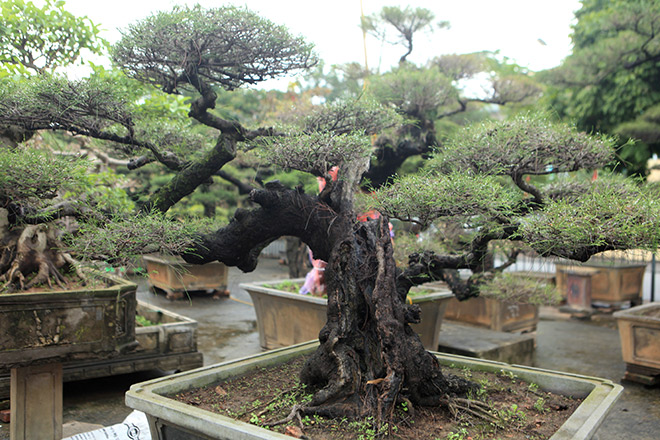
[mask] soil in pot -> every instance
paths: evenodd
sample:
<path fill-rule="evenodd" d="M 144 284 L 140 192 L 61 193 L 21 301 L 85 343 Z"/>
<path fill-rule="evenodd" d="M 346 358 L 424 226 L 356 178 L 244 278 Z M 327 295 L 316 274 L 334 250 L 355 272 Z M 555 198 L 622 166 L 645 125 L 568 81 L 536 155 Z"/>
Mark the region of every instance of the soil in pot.
<path fill-rule="evenodd" d="M 76 291 L 102 288 L 107 287 L 110 283 L 102 278 L 93 274 L 89 274 L 85 279 L 81 279 L 78 275 L 72 272 L 66 272 L 62 271 L 62 286 L 58 286 L 57 282 L 53 282 L 50 287 L 47 283 L 39 283 L 29 288 L 22 290 L 12 290 L 7 288 L 11 286 L 4 286 L 6 290 L 0 290 L 0 294 L 9 294 L 14 293 L 18 294 L 31 293 L 58 293 L 64 291 Z M 25 279 L 25 284 L 29 284 L 34 275 Z"/>
<path fill-rule="evenodd" d="M 301 357 L 286 364 L 260 369 L 246 375 L 204 387 L 190 390 L 170 397 L 190 405 L 279 432 L 297 436 L 303 435 L 314 440 L 356 439 L 371 440 L 381 438 L 386 434 L 393 439 L 487 439 L 540 440 L 550 438 L 580 404 L 582 400 L 540 391 L 537 385 L 522 381 L 509 372 L 496 373 L 476 372 L 460 368 L 444 368 L 444 372 L 464 377 L 480 385 L 479 390 L 470 397 L 470 401 L 456 400 L 448 406 L 432 408 L 417 408 L 413 411 L 404 403 L 398 404 L 394 423 L 377 430 L 373 420 L 328 419 L 316 416 L 307 416 L 284 423 L 276 423 L 287 418 L 294 404 L 304 402 L 312 396 L 299 384 L 297 377 L 305 359 Z"/>

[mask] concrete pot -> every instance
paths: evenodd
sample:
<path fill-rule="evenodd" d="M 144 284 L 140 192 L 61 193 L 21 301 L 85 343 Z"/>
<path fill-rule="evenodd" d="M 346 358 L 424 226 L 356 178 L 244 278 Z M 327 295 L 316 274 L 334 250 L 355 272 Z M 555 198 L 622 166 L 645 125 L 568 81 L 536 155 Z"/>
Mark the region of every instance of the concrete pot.
<path fill-rule="evenodd" d="M 126 405 L 143 412 L 147 415 L 153 440 L 161 440 L 173 438 L 200 439 L 239 439 L 246 440 L 259 439 L 284 440 L 290 437 L 270 431 L 170 399 L 166 396 L 203 386 L 262 367 L 278 364 L 300 355 L 310 353 L 317 348 L 318 341 L 303 344 L 170 376 L 134 385 L 126 394 Z M 622 391 L 622 387 L 608 380 L 552 371 L 444 354 L 435 353 L 441 365 L 454 365 L 480 371 L 510 371 L 521 379 L 538 384 L 541 390 L 553 392 L 586 399 L 553 436 L 550 440 L 586 440 L 592 437 Z"/>
<path fill-rule="evenodd" d="M 138 344 L 135 349 L 131 351 L 131 355 L 143 357 L 154 356 L 158 357 L 186 353 L 197 353 L 197 331 L 198 323 L 194 320 L 165 309 L 138 300 L 137 313 L 155 324 L 154 325 L 136 328 L 136 337 Z M 185 369 L 195 368 L 201 366 L 202 353 L 198 353 L 199 365 Z M 177 368 L 164 368 L 168 370 Z"/>
<path fill-rule="evenodd" d="M 501 332 L 524 332 L 535 331 L 539 320 L 539 307 L 535 305 L 516 303 L 508 303 L 501 300 L 481 296 L 462 301 L 452 298 L 449 302 L 445 315 L 445 319 L 461 322 L 479 327 Z"/>
<path fill-rule="evenodd" d="M 250 294 L 255 310 L 261 346 L 266 349 L 275 349 L 317 339 L 319 332 L 327 320 L 327 300 L 319 297 L 298 294 L 266 287 L 268 285 L 276 285 L 284 281 L 298 282 L 303 283 L 303 279 L 259 282 L 255 283 L 243 283 L 239 285 Z M 436 292 L 412 297 L 412 303 L 420 305 L 422 319 L 421 323 L 412 325 L 413 330 L 418 333 L 425 348 L 435 351 L 438 347 L 440 329 L 447 304 L 454 294 L 447 290 Z"/>
<path fill-rule="evenodd" d="M 144 255 L 143 259 L 149 276 L 149 284 L 166 292 L 168 299 L 180 299 L 189 291 L 203 291 L 217 295 L 227 295 L 228 269 L 226 265 L 217 261 L 201 265 L 189 264 L 179 257 L 155 255 Z"/>
<path fill-rule="evenodd" d="M 136 285 L 120 278 L 104 274 L 99 276 L 110 284 L 106 287 L 39 293 L 20 293 L 0 295 L 0 368 L 7 369 L 44 363 L 63 362 L 74 360 L 97 359 L 115 356 L 135 345 Z"/>
<path fill-rule="evenodd" d="M 144 327 L 136 326 L 135 337 L 137 344 L 127 352 L 118 355 L 109 359 L 73 361 L 63 364 L 62 378 L 63 382 L 82 380 L 157 369 L 166 370 L 185 371 L 203 366 L 203 354 L 197 351 L 197 321 L 188 318 L 138 300 L 137 305 L 137 314 L 149 319 L 154 325 Z M 0 367 L 0 399 L 10 397 L 10 370 Z"/>
<path fill-rule="evenodd" d="M 106 283 L 106 287 L 84 288 L 77 290 L 9 294 L 0 296 L 0 368 L 10 371 L 10 436 L 12 440 L 27 440 L 39 438 L 62 438 L 62 362 L 80 360 L 105 359 L 115 356 L 135 346 L 136 285 L 122 279 L 103 274 L 98 274 Z"/>
<path fill-rule="evenodd" d="M 617 320 L 621 341 L 622 355 L 627 367 L 624 379 L 651 385 L 660 384 L 660 301 L 635 307 L 615 312 L 614 316 Z"/>
<path fill-rule="evenodd" d="M 622 302 L 631 301 L 635 304 L 641 303 L 641 298 L 644 274 L 646 269 L 646 264 L 624 264 L 610 265 L 593 263 L 574 265 L 556 263 L 556 282 L 558 291 L 564 296 L 568 296 L 569 276 L 576 274 L 590 275 L 591 280 L 589 285 L 591 301 L 600 301 L 615 305 Z"/>

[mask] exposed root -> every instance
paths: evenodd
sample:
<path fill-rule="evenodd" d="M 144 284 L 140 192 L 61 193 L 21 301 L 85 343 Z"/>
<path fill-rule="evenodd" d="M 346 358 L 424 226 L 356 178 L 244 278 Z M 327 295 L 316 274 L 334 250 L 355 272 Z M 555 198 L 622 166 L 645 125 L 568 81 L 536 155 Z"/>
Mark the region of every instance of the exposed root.
<path fill-rule="evenodd" d="M 445 404 L 454 417 L 456 417 L 460 414 L 468 414 L 476 418 L 481 419 L 500 427 L 501 425 L 499 419 L 491 412 L 491 408 L 486 403 L 476 400 L 454 397 L 446 399 Z"/>
<path fill-rule="evenodd" d="M 69 254 L 64 252 L 59 255 L 64 259 L 64 261 L 67 263 L 73 268 L 75 272 L 78 277 L 82 282 L 85 286 L 89 281 L 87 275 L 83 272 L 81 264 L 76 260 Z"/>
<path fill-rule="evenodd" d="M 284 418 L 261 424 L 267 427 L 272 427 L 296 423 L 304 432 L 303 416 L 317 415 L 330 419 L 353 418 L 362 417 L 366 414 L 356 414 L 354 407 L 347 403 L 338 403 L 330 405 L 312 406 L 297 404 L 293 405 L 288 415 Z M 492 411 L 488 404 L 481 401 L 464 398 L 444 396 L 438 400 L 439 404 L 446 407 L 453 417 L 467 416 L 487 422 L 498 428 L 503 428 L 500 420 Z M 407 409 L 405 416 L 394 421 L 394 414 L 390 414 L 390 419 L 375 422 L 379 428 L 388 423 L 394 422 L 398 424 L 410 424 L 410 420 L 414 418 L 414 407 L 410 401 L 404 398 L 398 402 L 405 402 Z M 258 414 L 259 417 L 268 411 L 264 410 Z M 277 400 L 283 393 L 270 402 Z"/>
<path fill-rule="evenodd" d="M 264 426 L 272 427 L 277 426 L 291 422 L 295 418 L 297 419 L 301 428 L 303 427 L 302 423 L 301 412 L 303 405 L 296 404 L 292 408 L 291 412 L 289 414 L 286 418 L 275 421 L 274 422 L 264 423 Z"/>
<path fill-rule="evenodd" d="M 70 267 L 74 268 L 79 278 L 85 282 L 86 278 L 82 273 L 79 265 L 69 254 L 59 251 L 61 245 L 55 234 L 55 230 L 44 225 L 29 225 L 21 230 L 17 230 L 4 236 L 0 248 L 0 282 L 4 283 L 0 289 L 0 292 L 22 290 L 26 290 L 38 285 L 42 284 L 52 288 L 56 285 L 63 290 L 68 283 L 60 270 L 65 267 Z"/>

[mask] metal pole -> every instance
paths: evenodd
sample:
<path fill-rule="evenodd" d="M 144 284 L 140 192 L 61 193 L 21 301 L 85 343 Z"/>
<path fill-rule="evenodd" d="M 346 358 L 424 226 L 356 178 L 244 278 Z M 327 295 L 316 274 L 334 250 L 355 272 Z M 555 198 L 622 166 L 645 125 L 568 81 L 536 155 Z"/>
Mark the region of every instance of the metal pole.
<path fill-rule="evenodd" d="M 367 56 L 366 34 L 366 30 L 362 27 L 363 39 L 364 58 L 365 62 L 365 69 L 368 73 L 369 70 Z M 364 1 L 360 0 L 361 18 L 362 19 L 364 19 L 364 13 L 363 2 Z M 366 88 L 366 84 L 365 82 L 365 86 Z"/>
<path fill-rule="evenodd" d="M 650 301 L 653 302 L 655 301 L 655 288 L 656 260 L 656 256 L 655 251 L 652 255 L 651 270 L 651 284 Z"/>

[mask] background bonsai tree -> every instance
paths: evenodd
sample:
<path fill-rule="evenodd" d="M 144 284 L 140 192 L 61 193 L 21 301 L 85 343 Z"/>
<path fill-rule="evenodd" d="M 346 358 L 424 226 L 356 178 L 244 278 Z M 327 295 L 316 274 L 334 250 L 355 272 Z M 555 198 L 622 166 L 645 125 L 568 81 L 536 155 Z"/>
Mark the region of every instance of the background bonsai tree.
<path fill-rule="evenodd" d="M 453 396 L 465 394 L 473 385 L 444 374 L 408 324 L 421 320 L 419 308 L 404 301 L 409 288 L 434 278 L 445 279 L 462 299 L 476 294 L 483 283 L 494 278 L 496 270 L 482 263 L 487 244 L 494 239 L 525 240 L 543 255 L 555 255 L 582 260 L 601 250 L 657 245 L 659 236 L 657 197 L 626 180 L 571 183 L 543 188 L 524 177 L 602 166 L 612 158 L 609 138 L 593 138 L 542 117 L 523 116 L 509 122 L 480 125 L 460 133 L 420 174 L 403 177 L 356 204 L 361 179 L 369 167 L 373 148 L 371 136 L 400 128 L 400 117 L 390 108 L 376 104 L 367 96 L 318 107 L 291 127 L 249 129 L 214 112 L 217 99 L 216 86 L 229 90 L 314 63 L 309 45 L 246 10 L 227 7 L 207 10 L 195 7 L 159 13 L 129 28 L 113 52 L 113 59 L 129 77 L 173 94 L 187 90 L 195 95 L 188 116 L 215 136 L 207 149 L 204 143 L 184 160 L 172 148 L 183 135 L 183 145 L 197 145 L 195 133 L 168 126 L 161 114 L 158 130 L 149 129 L 148 118 L 139 116 L 122 80 L 106 74 L 74 83 L 58 77 L 33 78 L 25 82 L 3 81 L 0 96 L 0 123 L 27 129 L 63 130 L 109 142 L 135 157 L 135 166 L 155 160 L 174 172 L 173 178 L 149 197 L 137 217 L 120 213 L 100 221 L 83 223 L 71 244 L 82 256 L 114 258 L 177 242 L 180 248 L 170 250 L 197 264 L 218 260 L 247 272 L 255 269 L 261 249 L 280 236 L 300 237 L 327 266 L 328 321 L 319 334 L 320 346 L 301 370 L 301 380 L 314 392 L 311 400 L 295 406 L 291 414 L 314 414 L 336 417 L 372 416 L 380 425 L 393 419 L 395 405 L 406 401 L 409 407 L 448 404 Z M 237 209 L 229 224 L 210 233 L 182 231 L 190 222 L 169 221 L 161 216 L 235 157 L 239 145 L 260 152 L 264 161 L 326 179 L 325 188 L 316 196 L 274 181 L 249 193 L 256 209 Z M 388 225 L 389 215 L 426 224 L 436 217 L 464 217 L 478 232 L 469 251 L 461 255 L 413 254 L 407 268 L 396 268 Z M 367 206 L 382 212 L 378 219 L 360 222 L 356 215 Z M 455 272 L 463 267 L 473 271 L 471 278 L 462 281 Z M 16 216 L 9 228 L 23 228 L 26 216 Z M 15 154 L 29 154 L 30 150 L 18 146 Z"/>
<path fill-rule="evenodd" d="M 532 104 L 540 97 L 542 89 L 525 68 L 504 61 L 487 52 L 438 56 L 418 66 L 407 60 L 413 49 L 413 39 L 420 34 L 450 27 L 447 21 L 436 22 L 434 14 L 426 8 L 396 7 L 383 7 L 380 13 L 364 17 L 361 24 L 364 31 L 384 41 L 405 47 L 406 52 L 401 56 L 398 66 L 381 75 L 371 75 L 366 71 L 364 80 L 370 90 L 382 104 L 396 108 L 406 119 L 396 132 L 381 134 L 375 141 L 376 150 L 370 167 L 365 176 L 370 185 L 377 187 L 384 184 L 397 172 L 401 172 L 404 162 L 424 158 L 432 151 L 442 147 L 443 140 L 468 120 L 477 120 L 492 117 L 494 112 L 501 113 L 505 105 L 519 107 Z"/>
<path fill-rule="evenodd" d="M 189 240 L 179 223 L 164 224 L 163 214 L 197 188 L 210 183 L 212 177 L 236 156 L 238 142 L 249 143 L 262 136 L 274 135 L 272 128 L 249 130 L 236 121 L 226 119 L 212 112 L 218 98 L 214 87 L 232 90 L 244 84 L 253 84 L 316 63 L 311 47 L 300 38 L 291 36 L 286 30 L 246 10 L 230 7 L 207 10 L 200 7 L 178 8 L 169 13 L 154 15 L 128 30 L 125 37 L 113 50 L 113 58 L 126 74 L 99 69 L 89 78 L 72 81 L 54 72 L 55 68 L 73 62 L 84 48 L 97 48 L 92 25 L 85 20 L 48 20 L 48 17 L 69 17 L 60 3 L 47 3 L 42 10 L 17 0 L 2 3 L 16 32 L 8 29 L 2 33 L 4 67 L 7 72 L 0 85 L 0 126 L 7 127 L 2 153 L 7 173 L 2 175 L 0 197 L 7 230 L 4 234 L 0 270 L 5 289 L 28 288 L 38 283 L 62 282 L 61 268 L 72 263 L 61 242 L 60 228 L 52 227 L 53 220 L 65 216 L 78 218 L 80 231 L 97 231 L 96 239 L 114 244 L 112 250 L 106 247 L 79 249 L 85 256 L 115 262 L 122 257 L 150 251 L 176 251 L 170 245 L 178 241 L 181 250 Z M 34 145 L 17 145 L 39 129 L 92 138 L 105 143 L 93 145 L 101 153 L 111 151 L 128 160 L 128 168 L 134 170 L 156 163 L 169 173 L 151 194 L 137 191 L 136 205 L 105 206 L 93 194 L 107 196 L 107 181 L 95 186 L 84 173 L 72 171 L 71 159 L 36 150 Z M 70 40 L 43 41 L 38 38 L 20 38 L 21 35 L 67 35 L 67 27 L 88 26 L 91 31 L 71 34 Z M 98 225 L 108 226 L 108 218 L 113 218 L 117 239 L 102 233 Z M 182 93 L 192 97 L 188 103 L 163 97 Z M 154 228 L 161 231 L 160 239 L 149 233 Z M 134 219 L 131 210 L 145 214 Z M 182 105 L 188 108 L 187 114 L 180 111 Z M 46 65 L 37 64 L 43 58 Z"/>
<path fill-rule="evenodd" d="M 3 170 L 0 177 L 0 282 L 5 282 L 0 289 L 27 288 L 42 283 L 62 285 L 64 279 L 59 270 L 63 267 L 72 265 L 73 260 L 67 252 L 60 251 L 58 230 L 49 226 L 55 218 L 64 216 L 93 215 L 88 206 L 72 201 L 72 197 L 58 198 L 58 194 L 75 195 L 88 200 L 100 195 L 94 188 L 94 177 L 86 175 L 90 164 L 55 155 L 50 152 L 24 148 L 18 144 L 32 138 L 35 133 L 30 123 L 13 123 L 10 118 L 0 120 L 0 161 Z M 100 53 L 104 43 L 97 38 L 98 28 L 86 18 L 78 18 L 64 10 L 61 3 L 47 0 L 41 9 L 30 3 L 14 0 L 0 3 L 4 23 L 0 31 L 0 94 L 4 97 L 28 85 L 22 81 L 28 77 L 38 78 L 49 76 L 59 67 L 75 65 L 83 53 Z M 108 192 L 99 206 L 106 210 L 111 203 L 112 195 Z M 115 208 L 121 205 L 123 196 L 119 196 Z M 3 106 L 3 111 L 12 111 Z"/>

